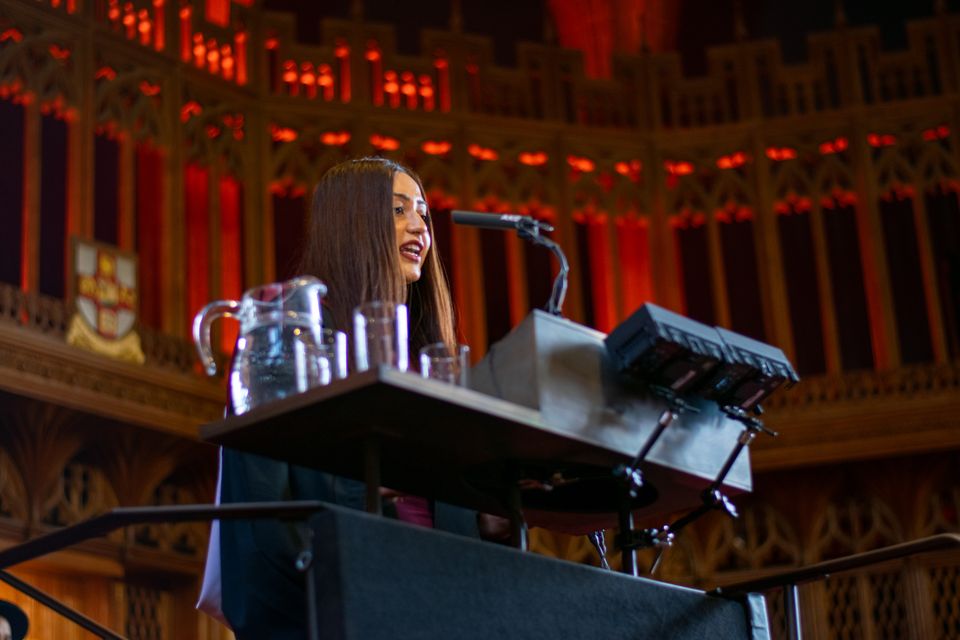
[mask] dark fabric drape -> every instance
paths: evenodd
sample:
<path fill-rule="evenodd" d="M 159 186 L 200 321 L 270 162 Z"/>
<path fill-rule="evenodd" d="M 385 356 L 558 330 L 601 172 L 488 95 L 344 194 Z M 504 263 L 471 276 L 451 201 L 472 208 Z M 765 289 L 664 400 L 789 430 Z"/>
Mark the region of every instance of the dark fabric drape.
<path fill-rule="evenodd" d="M 805 212 L 792 212 L 777 217 L 786 289 L 795 350 L 794 364 L 801 375 L 823 373 L 826 369 L 822 318 L 810 216 Z"/>
<path fill-rule="evenodd" d="M 40 258 L 38 278 L 39 291 L 44 294 L 60 298 L 65 295 L 66 235 L 68 125 L 63 119 L 50 115 L 42 115 L 41 120 L 41 136 L 40 237 Z"/>
<path fill-rule="evenodd" d="M 21 275 L 23 219 L 24 110 L 22 106 L 9 100 L 0 99 L 0 136 L 4 142 L 0 147 L 0 164 L 4 169 L 0 174 L 0 217 L 4 231 L 0 236 L 0 281 L 17 286 L 21 285 Z"/>

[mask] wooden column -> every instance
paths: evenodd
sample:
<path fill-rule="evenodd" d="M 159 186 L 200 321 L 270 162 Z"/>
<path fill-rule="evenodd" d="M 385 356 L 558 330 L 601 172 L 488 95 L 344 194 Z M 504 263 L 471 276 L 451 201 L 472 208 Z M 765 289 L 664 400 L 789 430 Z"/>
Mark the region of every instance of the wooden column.
<path fill-rule="evenodd" d="M 25 291 L 36 291 L 39 283 L 40 220 L 41 144 L 41 117 L 36 96 L 29 93 L 24 104 L 24 151 L 22 225 L 21 288 Z"/>
<path fill-rule="evenodd" d="M 920 262 L 932 350 L 935 363 L 946 363 L 949 357 L 949 352 L 943 320 L 936 268 L 924 196 L 924 186 L 920 178 L 914 186 L 916 194 L 912 197 L 914 220 L 918 246 L 918 258 Z"/>
<path fill-rule="evenodd" d="M 864 287 L 873 348 L 875 368 L 880 371 L 895 369 L 900 365 L 899 347 L 882 225 L 879 210 L 879 192 L 873 167 L 870 148 L 866 141 L 866 128 L 858 121 L 851 125 L 850 148 L 853 161 L 855 190 L 857 194 L 856 215 L 864 282 Z"/>
<path fill-rule="evenodd" d="M 823 220 L 823 212 L 820 200 L 820 194 L 814 194 L 811 198 L 813 202 L 810 214 L 810 219 L 821 319 L 824 342 L 823 346 L 825 355 L 826 373 L 833 375 L 840 374 L 842 367 L 842 363 L 837 319 L 833 298 L 833 287 L 828 256 L 827 243 Z"/>
<path fill-rule="evenodd" d="M 754 216 L 754 240 L 756 248 L 756 266 L 760 291 L 756 292 L 760 299 L 767 342 L 780 347 L 791 361 L 797 361 L 791 321 L 779 234 L 777 215 L 774 210 L 774 194 L 769 162 L 765 152 L 765 141 L 755 131 L 751 138 L 752 155 L 755 159 L 754 168 L 755 207 Z"/>
<path fill-rule="evenodd" d="M 657 145 L 651 143 L 647 145 L 643 156 L 644 176 L 649 195 L 650 211 L 649 239 L 651 268 L 654 272 L 651 279 L 656 303 L 679 313 L 684 311 L 685 304 L 682 293 L 681 277 L 678 269 L 677 248 L 673 229 L 670 224 L 667 202 L 666 185 L 662 157 L 657 151 Z"/>
<path fill-rule="evenodd" d="M 705 211 L 706 218 L 708 245 L 708 261 L 710 274 L 702 274 L 710 278 L 713 291 L 714 323 L 723 328 L 731 328 L 731 316 L 729 308 L 729 299 L 727 294 L 722 242 L 720 235 L 719 222 L 716 217 L 715 211 Z M 707 204 L 707 208 L 712 208 L 716 204 L 712 202 Z"/>

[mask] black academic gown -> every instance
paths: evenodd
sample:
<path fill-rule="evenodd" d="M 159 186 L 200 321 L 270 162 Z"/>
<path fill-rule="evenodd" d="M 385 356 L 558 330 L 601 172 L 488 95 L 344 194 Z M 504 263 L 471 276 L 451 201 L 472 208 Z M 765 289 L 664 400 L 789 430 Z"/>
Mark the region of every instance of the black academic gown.
<path fill-rule="evenodd" d="M 281 640 L 306 638 L 306 611 L 305 578 L 294 567 L 296 557 L 306 546 L 306 525 L 270 519 L 222 520 L 220 524 L 221 543 L 222 609 L 239 639 L 267 638 Z M 224 449 L 222 458 L 221 503 L 293 500 L 319 500 L 362 510 L 365 505 L 365 485 L 360 482 L 250 454 Z M 476 512 L 436 502 L 434 513 L 435 527 L 446 531 L 478 538 Z"/>

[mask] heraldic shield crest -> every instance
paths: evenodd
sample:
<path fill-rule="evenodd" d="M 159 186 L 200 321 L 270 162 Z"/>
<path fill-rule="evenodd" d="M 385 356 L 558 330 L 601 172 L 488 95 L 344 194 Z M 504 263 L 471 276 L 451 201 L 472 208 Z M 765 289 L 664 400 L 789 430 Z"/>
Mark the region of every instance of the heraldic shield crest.
<path fill-rule="evenodd" d="M 74 346 L 87 349 L 114 358 L 142 364 L 145 360 L 139 336 L 134 330 L 137 319 L 137 259 L 135 254 L 123 252 L 116 247 L 75 238 L 72 264 L 75 306 L 76 310 L 71 320 L 66 342 Z"/>

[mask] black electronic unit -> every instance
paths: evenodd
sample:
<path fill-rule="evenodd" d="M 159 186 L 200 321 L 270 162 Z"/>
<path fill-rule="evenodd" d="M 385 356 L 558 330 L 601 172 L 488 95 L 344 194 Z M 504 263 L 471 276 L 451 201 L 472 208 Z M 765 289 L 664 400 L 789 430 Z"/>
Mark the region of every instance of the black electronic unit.
<path fill-rule="evenodd" d="M 723 342 L 715 329 L 647 302 L 610 333 L 605 340 L 606 347 L 613 358 L 619 371 L 629 373 L 656 385 L 668 388 L 675 394 L 682 394 L 694 390 L 724 359 Z"/>
<path fill-rule="evenodd" d="M 747 411 L 753 409 L 765 398 L 782 385 L 791 386 L 800 379 L 781 349 L 722 328 L 716 328 L 723 341 L 724 362 L 714 370 L 699 392 L 722 406 L 735 406 Z"/>

